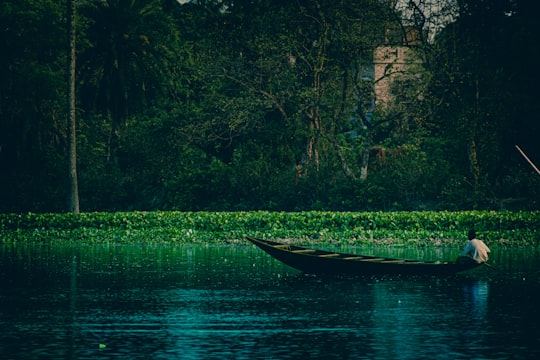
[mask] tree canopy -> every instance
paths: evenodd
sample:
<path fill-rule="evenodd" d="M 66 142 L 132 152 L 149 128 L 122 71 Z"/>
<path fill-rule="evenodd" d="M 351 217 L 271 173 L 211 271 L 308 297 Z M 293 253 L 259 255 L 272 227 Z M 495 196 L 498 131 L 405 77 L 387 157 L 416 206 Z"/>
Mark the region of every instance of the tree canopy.
<path fill-rule="evenodd" d="M 345 1 L 315 0 L 279 1 L 258 0 L 78 0 L 76 89 L 78 173 L 81 211 L 152 210 L 379 210 L 538 209 L 540 198 L 540 177 L 515 149 L 518 144 L 536 164 L 540 162 L 538 103 L 535 97 L 539 74 L 534 70 L 540 42 L 531 2 L 526 0 L 489 1 L 485 0 L 367 0 Z M 66 6 L 50 0 L 4 0 L 0 6 L 0 46 L 5 50 L 0 57 L 0 212 L 64 212 L 69 194 L 68 173 L 69 140 L 65 65 L 69 54 Z M 397 65 L 389 63 L 382 78 L 376 78 L 374 70 L 376 52 L 383 47 L 408 49 L 414 56 L 406 71 L 393 77 L 390 102 L 382 106 L 374 90 Z"/>

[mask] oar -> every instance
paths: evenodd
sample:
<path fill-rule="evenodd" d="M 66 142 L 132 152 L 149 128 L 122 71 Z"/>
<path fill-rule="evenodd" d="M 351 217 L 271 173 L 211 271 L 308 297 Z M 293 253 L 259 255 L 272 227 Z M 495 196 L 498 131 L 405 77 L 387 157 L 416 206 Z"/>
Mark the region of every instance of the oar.
<path fill-rule="evenodd" d="M 501 271 L 502 271 L 500 266 L 495 265 L 487 263 L 488 262 L 485 262 L 481 265 L 484 265 L 492 269 L 500 272 Z"/>

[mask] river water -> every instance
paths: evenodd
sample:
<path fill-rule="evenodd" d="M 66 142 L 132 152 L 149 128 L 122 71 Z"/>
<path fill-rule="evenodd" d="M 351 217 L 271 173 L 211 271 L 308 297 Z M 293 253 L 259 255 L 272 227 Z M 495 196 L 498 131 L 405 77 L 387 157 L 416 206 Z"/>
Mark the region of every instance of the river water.
<path fill-rule="evenodd" d="M 113 246 L 8 245 L 0 245 L 0 355 L 2 359 L 278 359 L 519 359 L 540 358 L 540 257 L 537 250 L 496 250 L 492 256 L 493 267 L 484 267 L 451 278 L 385 276 L 358 278 L 321 277 L 305 275 L 279 263 L 251 245 Z M 387 254 L 430 259 L 456 256 L 456 249 L 423 251 L 402 249 L 396 255 L 389 249 Z M 376 252 L 382 250 L 358 248 L 346 252 Z"/>

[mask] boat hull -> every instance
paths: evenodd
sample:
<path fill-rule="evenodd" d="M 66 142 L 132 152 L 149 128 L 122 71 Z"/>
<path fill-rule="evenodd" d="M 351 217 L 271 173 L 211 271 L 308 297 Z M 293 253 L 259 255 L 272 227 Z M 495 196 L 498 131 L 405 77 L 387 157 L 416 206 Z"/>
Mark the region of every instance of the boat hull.
<path fill-rule="evenodd" d="M 247 237 L 248 240 L 274 258 L 289 266 L 306 273 L 325 274 L 367 275 L 376 274 L 434 275 L 452 275 L 475 268 L 481 265 L 469 258 L 460 257 L 454 262 L 433 262 L 412 260 L 348 254 L 307 248 L 270 241 Z"/>

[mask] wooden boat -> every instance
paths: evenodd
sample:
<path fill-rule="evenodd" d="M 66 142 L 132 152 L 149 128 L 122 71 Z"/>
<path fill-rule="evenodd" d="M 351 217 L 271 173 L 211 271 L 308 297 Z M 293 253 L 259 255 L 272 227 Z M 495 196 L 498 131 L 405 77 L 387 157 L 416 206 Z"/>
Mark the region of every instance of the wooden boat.
<path fill-rule="evenodd" d="M 291 267 L 307 273 L 360 275 L 383 274 L 433 275 L 451 275 L 475 268 L 482 265 L 467 257 L 460 257 L 454 262 L 424 261 L 359 255 L 312 249 L 271 241 L 247 237 L 249 241 L 276 259 Z"/>

